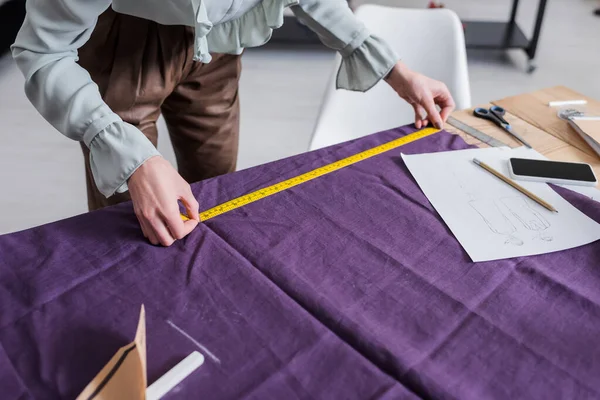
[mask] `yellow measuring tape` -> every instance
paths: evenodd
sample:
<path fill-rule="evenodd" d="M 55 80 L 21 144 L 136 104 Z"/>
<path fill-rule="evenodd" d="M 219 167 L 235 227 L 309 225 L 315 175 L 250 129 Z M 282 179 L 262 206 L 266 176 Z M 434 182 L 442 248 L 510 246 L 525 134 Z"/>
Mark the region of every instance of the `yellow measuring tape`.
<path fill-rule="evenodd" d="M 369 158 L 399 147 L 437 133 L 440 129 L 430 128 L 426 128 L 416 132 L 383 144 L 346 158 L 340 160 L 326 165 L 284 181 L 275 184 L 252 192 L 221 204 L 200 213 L 200 221 L 205 221 L 230 211 L 283 191 L 306 182 Z M 182 213 L 181 217 L 184 221 L 190 219 Z"/>

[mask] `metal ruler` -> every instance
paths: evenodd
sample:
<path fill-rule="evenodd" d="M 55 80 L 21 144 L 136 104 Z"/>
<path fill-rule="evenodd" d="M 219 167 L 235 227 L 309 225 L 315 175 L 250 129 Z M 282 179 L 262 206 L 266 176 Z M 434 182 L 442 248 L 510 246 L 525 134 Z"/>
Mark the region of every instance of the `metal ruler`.
<path fill-rule="evenodd" d="M 380 154 L 407 144 L 411 143 L 439 132 L 439 130 L 434 128 L 426 128 L 421 130 L 375 147 L 354 155 L 326 165 L 308 172 L 247 194 L 221 204 L 200 213 L 199 215 L 202 222 L 246 205 L 270 196 L 319 177 Z M 188 221 L 188 217 L 182 214 L 181 218 Z"/>
<path fill-rule="evenodd" d="M 507 146 L 506 144 L 482 132 L 463 123 L 452 117 L 449 117 L 447 121 L 449 124 L 488 145 L 492 147 L 500 147 Z"/>

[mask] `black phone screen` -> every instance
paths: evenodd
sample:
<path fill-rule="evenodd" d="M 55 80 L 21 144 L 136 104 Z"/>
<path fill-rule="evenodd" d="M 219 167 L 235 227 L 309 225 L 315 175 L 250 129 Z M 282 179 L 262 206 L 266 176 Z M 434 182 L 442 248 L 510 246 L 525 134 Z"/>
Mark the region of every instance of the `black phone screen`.
<path fill-rule="evenodd" d="M 538 160 L 511 158 L 510 161 L 514 175 L 548 178 L 571 180 L 589 182 L 595 182 L 595 177 L 590 166 L 584 164 Z"/>

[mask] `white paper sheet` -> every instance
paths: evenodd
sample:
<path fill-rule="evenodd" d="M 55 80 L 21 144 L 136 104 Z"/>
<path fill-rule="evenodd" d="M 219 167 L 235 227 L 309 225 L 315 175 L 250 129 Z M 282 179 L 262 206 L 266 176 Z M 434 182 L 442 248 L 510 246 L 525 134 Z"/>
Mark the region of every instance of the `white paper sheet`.
<path fill-rule="evenodd" d="M 513 157 L 532 158 L 530 150 L 523 147 L 515 149 L 501 148 L 475 149 L 414 155 L 402 155 L 404 161 L 426 196 L 471 258 L 475 262 L 509 258 L 554 252 L 584 245 L 600 239 L 600 225 L 575 208 L 545 183 L 519 181 L 518 183 L 555 207 L 559 213 L 551 212 L 474 163 L 472 158 L 477 158 L 508 177 L 508 158 Z"/>

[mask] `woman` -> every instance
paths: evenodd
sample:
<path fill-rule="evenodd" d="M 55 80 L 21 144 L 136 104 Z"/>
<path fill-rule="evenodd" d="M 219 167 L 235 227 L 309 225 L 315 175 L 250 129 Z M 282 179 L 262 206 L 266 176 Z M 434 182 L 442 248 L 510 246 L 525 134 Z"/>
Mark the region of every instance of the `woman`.
<path fill-rule="evenodd" d="M 269 40 L 272 30 L 282 25 L 284 8 L 290 7 L 299 19 L 318 34 L 325 44 L 341 53 L 343 60 L 337 78 L 337 88 L 366 91 L 383 78 L 404 99 L 414 106 L 416 128 L 426 125 L 428 120 L 441 127 L 455 105 L 445 85 L 409 70 L 386 44 L 368 32 L 342 0 L 27 0 L 27 16 L 12 48 L 13 56 L 26 79 L 25 90 L 28 98 L 45 119 L 64 135 L 80 142 L 86 159 L 89 210 L 131 199 L 144 236 L 152 243 L 167 246 L 191 232 L 198 222 L 198 205 L 189 183 L 235 170 L 239 124 L 238 83 L 240 72 L 240 54 L 244 48 L 262 45 Z M 161 112 L 165 116 L 177 159 L 179 173 L 156 150 L 156 121 Z M 178 199 L 184 204 L 192 220 L 184 222 L 179 218 Z"/>

